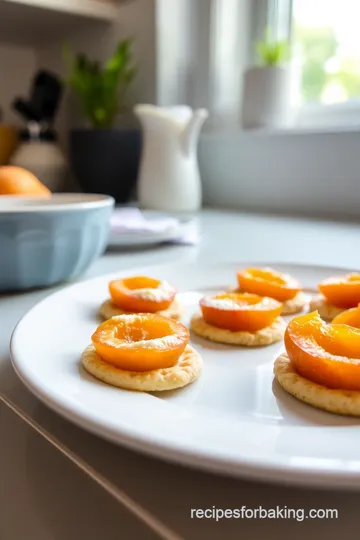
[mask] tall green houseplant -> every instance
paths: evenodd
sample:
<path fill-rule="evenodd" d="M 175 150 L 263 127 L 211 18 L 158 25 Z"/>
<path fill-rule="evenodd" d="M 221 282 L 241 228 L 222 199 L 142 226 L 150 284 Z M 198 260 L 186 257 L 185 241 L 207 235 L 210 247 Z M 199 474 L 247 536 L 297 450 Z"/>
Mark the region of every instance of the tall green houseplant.
<path fill-rule="evenodd" d="M 70 71 L 68 78 L 68 83 L 81 102 L 83 114 L 93 128 L 108 128 L 113 126 L 116 116 L 125 107 L 124 102 L 127 91 L 134 79 L 137 71 L 132 61 L 132 39 L 124 39 L 118 45 L 113 55 L 103 65 L 98 61 L 90 59 L 84 54 L 74 55 L 68 46 L 65 47 L 65 59 Z"/>
<path fill-rule="evenodd" d="M 68 71 L 67 83 L 77 97 L 83 115 L 87 122 L 87 128 L 71 129 L 69 149 L 71 167 L 80 187 L 86 192 L 112 195 L 119 203 L 127 202 L 134 192 L 139 166 L 141 151 L 141 132 L 139 127 L 126 127 L 123 122 L 116 128 L 115 123 L 119 114 L 126 112 L 126 97 L 131 84 L 136 76 L 137 68 L 133 60 L 133 43 L 130 38 L 120 41 L 111 57 L 103 63 L 90 58 L 85 54 L 74 54 L 67 45 L 64 52 Z"/>

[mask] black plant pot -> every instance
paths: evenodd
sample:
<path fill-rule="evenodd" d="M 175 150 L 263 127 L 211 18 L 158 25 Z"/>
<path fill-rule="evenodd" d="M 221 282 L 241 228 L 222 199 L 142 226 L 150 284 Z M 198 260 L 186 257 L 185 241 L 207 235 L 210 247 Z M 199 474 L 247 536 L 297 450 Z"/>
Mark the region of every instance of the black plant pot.
<path fill-rule="evenodd" d="M 70 164 L 73 172 L 81 188 L 87 193 L 100 193 L 113 196 L 118 203 L 123 203 L 128 201 L 135 189 L 141 155 L 142 139 L 141 131 L 137 129 L 75 129 L 70 134 Z"/>

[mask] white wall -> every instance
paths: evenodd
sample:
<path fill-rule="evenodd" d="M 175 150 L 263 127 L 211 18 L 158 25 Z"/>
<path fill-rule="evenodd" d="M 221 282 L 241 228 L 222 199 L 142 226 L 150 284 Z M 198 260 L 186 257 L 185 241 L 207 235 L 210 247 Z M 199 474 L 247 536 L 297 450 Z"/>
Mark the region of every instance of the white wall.
<path fill-rule="evenodd" d="M 36 69 L 36 51 L 30 48 L 11 45 L 0 43 L 0 108 L 3 113 L 3 122 L 10 123 L 20 126 L 22 125 L 21 120 L 18 115 L 11 110 L 11 103 L 15 96 L 26 96 L 28 92 L 31 79 Z"/>
<path fill-rule="evenodd" d="M 307 131 L 280 132 L 276 133 L 262 132 L 204 134 L 201 139 L 199 154 L 200 169 L 204 185 L 205 202 L 211 205 L 256 210 L 360 218 L 360 130 L 324 132 L 311 132 Z"/>

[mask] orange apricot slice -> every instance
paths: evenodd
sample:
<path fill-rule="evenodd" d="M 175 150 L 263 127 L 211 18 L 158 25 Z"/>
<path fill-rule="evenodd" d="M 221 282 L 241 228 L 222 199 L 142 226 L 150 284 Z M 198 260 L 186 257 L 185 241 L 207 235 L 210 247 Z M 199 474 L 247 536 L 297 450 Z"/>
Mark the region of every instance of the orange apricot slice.
<path fill-rule="evenodd" d="M 351 308 L 347 310 L 342 312 L 338 315 L 332 320 L 332 324 L 345 324 L 353 327 L 360 328 L 360 303 L 357 307 Z"/>
<path fill-rule="evenodd" d="M 239 331 L 254 332 L 271 325 L 274 320 L 280 315 L 282 308 L 282 304 L 274 299 L 246 293 L 225 293 L 212 296 L 204 297 L 200 302 L 201 311 L 205 322 L 214 326 L 232 331 Z"/>
<path fill-rule="evenodd" d="M 247 268 L 236 273 L 240 290 L 242 291 L 273 298 L 281 302 L 289 300 L 293 298 L 301 291 L 301 287 L 299 283 L 289 275 L 278 272 L 270 268 Z"/>
<path fill-rule="evenodd" d="M 320 317 L 317 311 L 308 314 L 296 317 L 289 322 L 285 334 L 285 347 L 290 360 L 298 373 L 307 379 L 326 387 L 348 390 L 360 390 L 360 329 L 343 324 L 326 324 Z"/>
<path fill-rule="evenodd" d="M 126 311 L 133 312 L 154 313 L 166 310 L 172 304 L 177 291 L 166 282 L 144 276 L 136 276 L 132 277 L 111 281 L 109 285 L 109 290 L 111 298 L 114 304 Z"/>
<path fill-rule="evenodd" d="M 175 365 L 182 354 L 189 340 L 189 333 L 186 327 L 180 323 L 157 314 L 127 314 L 114 317 L 101 324 L 92 336 L 92 342 L 98 355 L 106 362 L 124 370 L 142 372 L 171 367 Z"/>
<path fill-rule="evenodd" d="M 357 306 L 360 302 L 360 274 L 354 273 L 353 273 L 342 276 L 338 276 L 330 277 L 319 284 L 319 290 L 326 297 L 327 302 L 338 307 L 349 308 Z"/>
<path fill-rule="evenodd" d="M 51 191 L 43 184 L 39 180 L 34 174 L 27 170 L 19 167 L 9 165 L 9 166 L 0 166 L 0 195 L 21 196 L 43 198 L 51 198 Z"/>

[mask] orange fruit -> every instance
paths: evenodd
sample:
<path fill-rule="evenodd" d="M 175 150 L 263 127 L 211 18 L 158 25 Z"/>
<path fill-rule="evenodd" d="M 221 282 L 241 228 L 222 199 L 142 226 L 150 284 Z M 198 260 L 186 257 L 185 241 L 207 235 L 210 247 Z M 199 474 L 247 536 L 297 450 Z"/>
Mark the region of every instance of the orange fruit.
<path fill-rule="evenodd" d="M 51 196 L 51 192 L 46 186 L 42 184 L 34 174 L 27 170 L 16 166 L 0 166 L 0 195 L 21 196 L 27 196 L 43 198 L 48 198 Z"/>
<path fill-rule="evenodd" d="M 237 273 L 238 284 L 241 291 L 269 297 L 273 298 L 281 302 L 283 302 L 293 298 L 300 292 L 301 286 L 297 281 L 290 276 L 281 273 L 269 268 L 247 268 Z"/>
<path fill-rule="evenodd" d="M 342 312 L 338 315 L 332 320 L 332 324 L 345 324 L 353 327 L 360 328 L 360 303 L 357 307 L 351 308 L 347 310 Z"/>
<path fill-rule="evenodd" d="M 309 380 L 329 388 L 336 388 L 346 390 L 360 390 L 360 329 L 344 324 L 325 324 L 316 311 L 295 318 L 290 321 L 285 334 L 285 347 L 288 355 L 296 371 L 302 376 Z"/>
<path fill-rule="evenodd" d="M 136 276 L 123 279 L 111 281 L 109 285 L 109 290 L 113 303 L 125 311 L 134 312 L 152 313 L 167 310 L 175 298 L 176 291 L 162 282 L 158 280 L 144 276 Z"/>
<path fill-rule="evenodd" d="M 271 325 L 274 320 L 279 316 L 282 310 L 282 304 L 273 298 L 262 297 L 254 294 L 226 293 L 205 297 L 200 301 L 200 305 L 205 322 L 214 326 L 232 331 L 241 331 L 254 332 Z"/>
<path fill-rule="evenodd" d="M 318 285 L 319 289 L 329 303 L 338 307 L 349 308 L 356 307 L 360 302 L 360 274 L 353 273 L 351 274 L 347 274 L 343 276 L 338 276 L 330 277 Z"/>
<path fill-rule="evenodd" d="M 141 372 L 174 366 L 182 354 L 189 340 L 189 332 L 183 324 L 159 315 L 147 313 L 149 314 L 131 314 L 116 316 L 102 323 L 96 330 L 91 339 L 98 355 L 106 362 L 124 370 Z"/>

